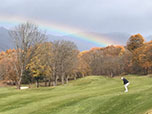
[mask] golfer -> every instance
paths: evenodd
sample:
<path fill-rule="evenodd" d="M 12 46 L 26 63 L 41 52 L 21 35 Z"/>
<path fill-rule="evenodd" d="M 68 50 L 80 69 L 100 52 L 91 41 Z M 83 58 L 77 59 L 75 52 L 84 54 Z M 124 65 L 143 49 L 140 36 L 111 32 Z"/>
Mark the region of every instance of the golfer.
<path fill-rule="evenodd" d="M 130 84 L 128 80 L 123 77 L 121 77 L 121 81 L 122 79 L 124 84 L 125 90 L 125 92 L 128 92 L 128 90 L 127 86 Z"/>

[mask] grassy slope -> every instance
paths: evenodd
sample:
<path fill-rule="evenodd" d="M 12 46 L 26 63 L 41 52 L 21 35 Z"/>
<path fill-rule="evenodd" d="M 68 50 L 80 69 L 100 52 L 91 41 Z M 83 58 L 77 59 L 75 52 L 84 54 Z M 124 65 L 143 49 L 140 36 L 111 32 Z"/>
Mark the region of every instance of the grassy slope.
<path fill-rule="evenodd" d="M 121 78 L 113 78 L 113 79 L 101 77 L 93 76 L 89 76 L 79 80 L 70 82 L 70 84 L 62 86 L 51 88 L 44 88 L 24 90 L 19 91 L 13 88 L 0 88 L 0 114 L 144 114 L 148 110 L 152 109 L 152 78 L 146 77 L 127 76 L 131 83 L 129 87 L 129 92 L 124 94 L 124 88 L 120 79 Z"/>

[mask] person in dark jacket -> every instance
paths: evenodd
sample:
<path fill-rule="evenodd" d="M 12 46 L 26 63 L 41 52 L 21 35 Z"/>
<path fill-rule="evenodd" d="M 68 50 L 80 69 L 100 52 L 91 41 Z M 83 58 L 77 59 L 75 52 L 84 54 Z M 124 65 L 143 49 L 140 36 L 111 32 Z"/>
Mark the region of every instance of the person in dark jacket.
<path fill-rule="evenodd" d="M 123 77 L 120 78 L 123 80 L 123 81 L 125 89 L 125 92 L 128 92 L 128 90 L 127 86 L 130 84 L 128 80 Z"/>

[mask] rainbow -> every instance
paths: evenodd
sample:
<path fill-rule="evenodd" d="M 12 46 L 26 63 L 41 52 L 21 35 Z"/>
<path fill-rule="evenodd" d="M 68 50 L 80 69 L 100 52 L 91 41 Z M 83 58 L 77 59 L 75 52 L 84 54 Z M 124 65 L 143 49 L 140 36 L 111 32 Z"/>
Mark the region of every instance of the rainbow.
<path fill-rule="evenodd" d="M 21 23 L 25 23 L 27 21 L 31 22 L 35 24 L 39 25 L 40 28 L 50 32 L 52 34 L 56 34 L 57 36 L 57 34 L 61 36 L 69 35 L 74 38 L 80 40 L 89 42 L 94 44 L 98 47 L 105 47 L 105 46 L 118 44 L 120 43 L 110 40 L 110 38 L 100 35 L 88 33 L 86 32 L 82 32 L 82 30 L 78 29 L 63 25 L 60 24 L 60 25 L 54 22 L 52 23 L 45 21 L 43 21 L 35 19 L 29 19 L 24 17 L 20 17 L 14 16 L 16 17 L 4 16 L 0 16 L 0 26 L 3 26 L 8 28 L 8 27 L 10 28 L 15 26 Z"/>

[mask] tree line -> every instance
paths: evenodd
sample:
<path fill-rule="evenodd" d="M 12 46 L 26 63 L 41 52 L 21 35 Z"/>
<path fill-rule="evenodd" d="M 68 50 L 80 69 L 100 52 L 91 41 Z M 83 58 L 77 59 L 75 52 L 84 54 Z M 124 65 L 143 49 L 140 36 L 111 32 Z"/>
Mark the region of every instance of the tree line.
<path fill-rule="evenodd" d="M 133 35 L 129 38 L 125 46 L 116 46 L 110 45 L 112 46 L 93 48 L 89 50 L 80 52 L 77 47 L 73 42 L 63 40 L 59 41 L 47 42 L 47 37 L 46 33 L 40 30 L 38 26 L 27 22 L 19 25 L 14 28 L 14 29 L 10 31 L 10 36 L 14 39 L 15 49 L 8 49 L 5 53 L 3 50 L 0 54 L 0 80 L 4 80 L 8 81 L 17 86 L 18 89 L 20 89 L 22 83 L 31 84 L 35 82 L 38 88 L 40 81 L 45 83 L 45 86 L 55 86 L 59 84 L 63 84 L 68 83 L 69 80 L 75 80 L 78 78 L 90 75 L 103 75 L 107 76 L 112 77 L 120 75 L 133 74 L 142 74 L 146 75 L 152 72 L 152 57 L 151 53 L 152 49 L 152 41 L 148 42 L 145 42 L 143 36 L 139 34 Z"/>

